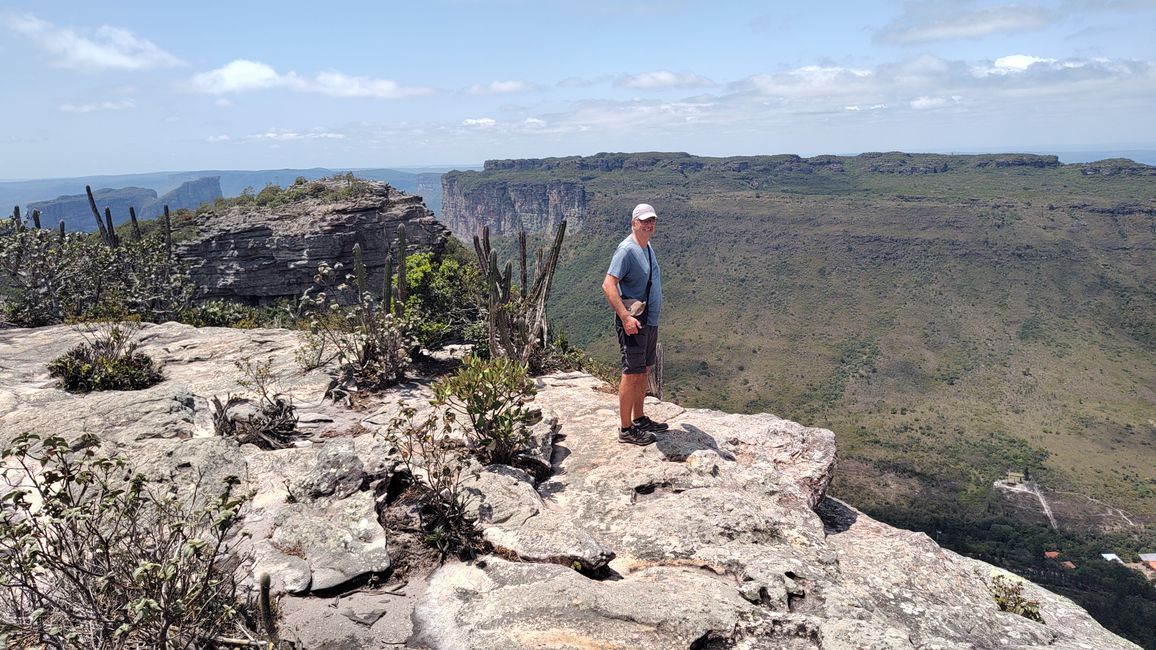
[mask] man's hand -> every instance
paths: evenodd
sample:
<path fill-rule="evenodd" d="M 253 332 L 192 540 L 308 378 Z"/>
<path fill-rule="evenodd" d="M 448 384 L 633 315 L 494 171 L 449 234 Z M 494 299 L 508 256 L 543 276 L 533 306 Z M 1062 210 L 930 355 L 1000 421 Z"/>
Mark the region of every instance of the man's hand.
<path fill-rule="evenodd" d="M 637 334 L 640 330 L 642 324 L 634 317 L 628 315 L 626 319 L 623 319 L 623 329 L 626 334 L 631 335 Z"/>

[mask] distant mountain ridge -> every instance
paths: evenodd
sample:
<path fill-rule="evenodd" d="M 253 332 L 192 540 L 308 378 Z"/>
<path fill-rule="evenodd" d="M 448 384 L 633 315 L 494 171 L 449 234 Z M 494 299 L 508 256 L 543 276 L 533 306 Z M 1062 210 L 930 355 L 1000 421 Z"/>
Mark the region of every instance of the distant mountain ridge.
<path fill-rule="evenodd" d="M 403 192 L 422 196 L 426 206 L 437 214 L 441 212 L 441 182 L 442 168 L 402 170 L 386 168 L 356 168 L 352 169 L 315 167 L 299 169 L 235 170 L 205 170 L 93 176 L 69 178 L 22 180 L 0 182 L 0 213 L 9 214 L 13 206 L 19 205 L 25 214 L 30 214 L 30 204 L 52 200 L 58 197 L 82 195 L 86 185 L 90 185 L 97 195 L 103 190 L 133 188 L 152 191 L 156 197 L 176 190 L 186 183 L 209 177 L 218 177 L 222 197 L 238 197 L 246 187 L 258 191 L 270 183 L 285 187 L 299 177 L 312 180 L 350 171 L 362 179 L 384 181 Z M 95 226 L 85 203 L 83 212 L 77 220 L 77 229 L 94 230 Z M 128 219 L 127 204 L 116 203 L 113 209 L 115 223 L 122 223 Z M 57 218 L 44 222 L 55 224 Z M 135 208 L 140 211 L 142 206 L 136 203 Z M 142 201 L 148 195 L 141 193 Z"/>
<path fill-rule="evenodd" d="M 171 191 L 160 196 L 152 189 L 133 187 L 93 190 L 93 197 L 100 211 L 108 208 L 112 213 L 114 224 L 121 224 L 130 219 L 130 208 L 135 210 L 138 219 L 150 219 L 159 216 L 167 205 L 173 211 L 181 209 L 194 209 L 206 203 L 212 203 L 223 196 L 218 177 L 205 177 L 192 181 L 188 181 Z M 39 210 L 42 223 L 49 228 L 62 221 L 68 231 L 90 231 L 95 229 L 87 194 L 61 195 L 53 200 L 29 203 L 26 209 L 28 214 Z"/>

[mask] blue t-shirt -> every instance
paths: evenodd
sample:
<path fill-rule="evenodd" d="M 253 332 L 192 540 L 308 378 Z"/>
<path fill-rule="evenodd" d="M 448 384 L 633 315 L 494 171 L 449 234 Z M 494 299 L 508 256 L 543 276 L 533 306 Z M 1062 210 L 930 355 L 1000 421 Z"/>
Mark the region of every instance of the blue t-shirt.
<path fill-rule="evenodd" d="M 622 297 L 640 300 L 647 300 L 646 289 L 650 267 L 647 250 L 638 245 L 632 236 L 627 236 L 618 246 L 612 258 L 607 274 L 619 279 L 619 292 Z M 650 249 L 650 259 L 654 263 L 653 273 L 650 277 L 651 287 L 647 310 L 646 325 L 658 326 L 662 301 L 660 267 L 652 245 Z"/>

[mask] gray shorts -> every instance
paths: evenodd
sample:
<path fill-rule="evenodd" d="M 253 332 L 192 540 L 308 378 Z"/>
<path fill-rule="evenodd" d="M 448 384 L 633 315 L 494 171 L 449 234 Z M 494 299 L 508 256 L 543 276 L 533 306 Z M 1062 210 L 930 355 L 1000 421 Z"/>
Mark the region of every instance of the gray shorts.
<path fill-rule="evenodd" d="M 658 326 L 643 325 L 637 334 L 627 335 L 624 330 L 621 320 L 616 317 L 615 320 L 618 339 L 622 356 L 622 374 L 639 374 L 647 372 L 647 367 L 655 364 L 657 355 Z"/>

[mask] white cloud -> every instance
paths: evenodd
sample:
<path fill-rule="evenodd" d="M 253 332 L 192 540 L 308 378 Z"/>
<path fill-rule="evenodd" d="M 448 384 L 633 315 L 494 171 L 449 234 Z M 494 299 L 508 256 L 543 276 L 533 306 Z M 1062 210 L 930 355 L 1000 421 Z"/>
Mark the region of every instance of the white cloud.
<path fill-rule="evenodd" d="M 284 130 L 269 130 L 264 132 L 245 136 L 245 140 L 286 141 L 292 141 L 326 139 L 344 139 L 347 137 L 343 134 L 318 130 L 309 131 L 304 133 L 300 132 Z M 229 136 L 222 136 L 226 138 Z"/>
<path fill-rule="evenodd" d="M 480 118 L 467 118 L 461 123 L 465 126 L 485 128 L 496 126 L 496 119 L 485 117 Z"/>
<path fill-rule="evenodd" d="M 950 103 L 949 99 L 942 97 L 921 96 L 911 101 L 910 104 L 911 108 L 918 110 L 923 110 L 946 107 Z"/>
<path fill-rule="evenodd" d="M 533 91 L 537 89 L 536 85 L 528 82 L 515 80 L 506 80 L 502 81 L 494 81 L 484 85 L 478 84 L 471 86 L 465 90 L 465 94 L 478 95 L 510 94 Z"/>
<path fill-rule="evenodd" d="M 994 34 L 1042 29 L 1055 20 L 1054 13 L 1043 7 L 1012 4 L 967 10 L 965 2 L 938 0 L 928 0 L 920 2 L 908 2 L 902 15 L 875 34 L 876 40 L 884 43 L 911 44 L 948 40 L 980 38 Z"/>
<path fill-rule="evenodd" d="M 211 71 L 195 75 L 191 81 L 192 88 L 200 92 L 215 94 L 246 92 L 289 85 L 295 81 L 295 77 L 279 75 L 273 68 L 262 63 L 245 60 L 235 60 L 222 67 Z"/>
<path fill-rule="evenodd" d="M 215 100 L 213 105 L 220 107 L 229 107 L 233 106 L 233 102 L 231 100 L 222 97 Z"/>
<path fill-rule="evenodd" d="M 709 79 L 690 72 L 674 72 L 662 70 L 664 71 L 655 71 L 621 77 L 615 81 L 615 85 L 620 87 L 640 89 L 673 88 L 682 87 L 712 87 L 717 85 Z"/>
<path fill-rule="evenodd" d="M 90 35 L 81 35 L 71 28 L 60 27 L 29 14 L 4 16 L 2 20 L 5 26 L 32 39 L 38 46 L 56 57 L 55 64 L 61 67 L 80 70 L 93 71 L 114 69 L 125 70 L 138 70 L 179 66 L 184 64 L 179 58 L 126 29 L 102 25 Z"/>
<path fill-rule="evenodd" d="M 297 92 L 321 94 L 343 98 L 371 98 L 396 99 L 434 94 L 432 88 L 413 86 L 403 86 L 391 80 L 354 76 L 332 71 L 322 72 L 311 78 L 300 77 L 296 72 L 279 73 L 272 67 L 264 63 L 240 59 L 231 62 L 220 68 L 195 75 L 188 84 L 193 91 L 211 94 L 241 93 L 278 88 L 283 88 Z"/>
<path fill-rule="evenodd" d="M 60 111 L 76 113 L 87 113 L 101 111 L 112 111 L 125 110 L 135 108 L 136 105 L 133 99 L 127 97 L 125 100 L 97 102 L 82 104 L 64 104 L 59 107 Z"/>
<path fill-rule="evenodd" d="M 853 112 L 864 111 L 878 111 L 887 108 L 887 104 L 876 104 L 867 106 L 852 105 L 844 106 L 844 110 Z"/>
<path fill-rule="evenodd" d="M 207 138 L 206 137 L 206 141 L 211 143 L 222 142 L 226 142 L 231 140 L 230 136 L 226 135 L 214 135 Z"/>

